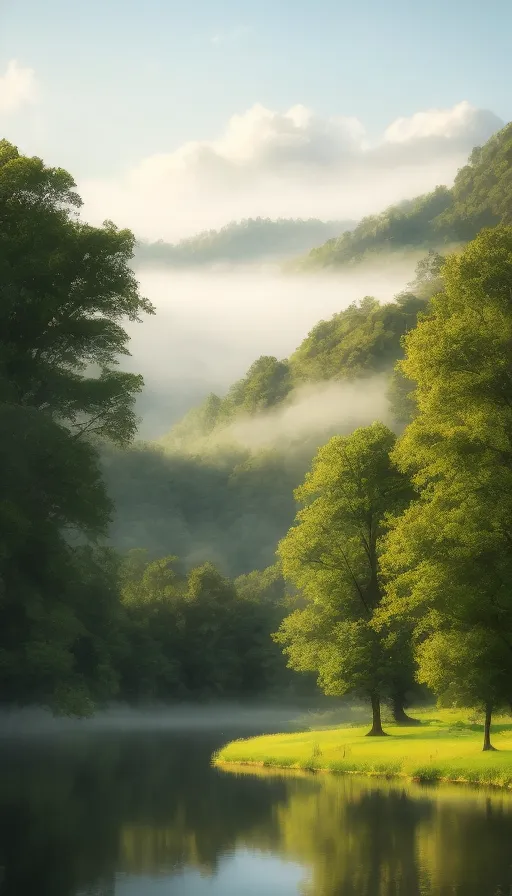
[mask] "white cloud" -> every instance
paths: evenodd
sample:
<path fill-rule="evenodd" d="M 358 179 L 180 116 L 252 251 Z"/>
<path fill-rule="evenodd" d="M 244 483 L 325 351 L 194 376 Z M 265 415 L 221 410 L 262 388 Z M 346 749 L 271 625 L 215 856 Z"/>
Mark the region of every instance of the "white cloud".
<path fill-rule="evenodd" d="M 388 127 L 384 135 L 384 140 L 390 143 L 404 143 L 412 140 L 438 138 L 447 140 L 466 139 L 474 134 L 478 137 L 487 132 L 488 124 L 492 125 L 498 119 L 488 111 L 475 109 L 466 100 L 449 109 L 440 110 L 436 109 L 425 112 L 419 112 L 408 118 L 399 118 Z"/>
<path fill-rule="evenodd" d="M 0 113 L 10 113 L 15 111 L 21 106 L 35 101 L 37 93 L 35 74 L 31 68 L 20 66 L 16 60 L 11 60 L 7 66 L 6 72 L 0 78 Z"/>
<path fill-rule="evenodd" d="M 477 109 L 463 101 L 450 109 L 425 111 L 392 122 L 379 139 L 370 142 L 359 119 L 337 116 L 322 118 L 300 104 L 281 114 L 257 104 L 241 115 L 234 115 L 216 140 L 185 143 L 173 152 L 151 155 L 116 180 L 91 181 L 81 184 L 86 214 L 95 222 L 109 217 L 148 238 L 176 239 L 205 228 L 221 226 L 229 220 L 252 216 L 289 217 L 356 218 L 378 210 L 395 201 L 411 197 L 442 183 L 449 183 L 473 147 L 485 141 L 504 124 L 492 112 Z"/>

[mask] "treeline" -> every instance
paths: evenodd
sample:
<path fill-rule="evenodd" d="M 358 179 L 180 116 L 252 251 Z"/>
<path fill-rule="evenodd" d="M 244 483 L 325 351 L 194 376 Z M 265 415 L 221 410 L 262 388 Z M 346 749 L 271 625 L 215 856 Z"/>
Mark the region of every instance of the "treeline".
<path fill-rule="evenodd" d="M 315 670 L 325 694 L 357 693 L 372 702 L 373 722 L 370 734 L 383 735 L 379 704 L 396 686 L 397 676 L 406 682 L 411 674 L 449 704 L 472 706 L 485 712 L 484 750 L 492 749 L 490 734 L 492 712 L 512 704 L 512 307 L 512 227 L 501 226 L 483 231 L 462 253 L 449 256 L 442 269 L 443 287 L 417 325 L 404 339 L 405 357 L 398 367 L 411 384 L 414 409 L 411 421 L 399 439 L 381 423 L 332 439 L 320 449 L 296 497 L 303 506 L 279 548 L 285 578 L 296 586 L 308 603 L 284 619 L 277 636 L 295 670 Z"/>
<path fill-rule="evenodd" d="M 432 193 L 390 207 L 380 214 L 366 217 L 353 230 L 331 239 L 309 253 L 303 263 L 306 268 L 338 266 L 359 262 L 370 254 L 416 248 L 435 249 L 452 244 L 462 244 L 474 238 L 482 228 L 495 226 L 500 223 L 510 224 L 512 220 L 512 188 L 510 178 L 510 162 L 512 150 L 512 125 L 509 124 L 482 146 L 474 149 L 466 165 L 458 172 L 452 189 L 440 185 Z"/>
<path fill-rule="evenodd" d="M 39 702 L 59 711 L 83 714 L 113 697 L 132 699 L 268 692 L 273 687 L 288 687 L 291 677 L 270 634 L 284 614 L 284 582 L 271 571 L 233 584 L 210 565 L 197 562 L 182 570 L 174 557 L 154 558 L 137 551 L 121 556 L 104 545 L 114 508 L 102 476 L 100 452 L 107 443 L 118 451 L 125 451 L 137 429 L 133 398 L 142 387 L 142 377 L 119 371 L 118 358 L 127 352 L 128 339 L 122 323 L 154 312 L 150 303 L 142 297 L 130 266 L 134 243 L 132 234 L 109 223 L 98 229 L 87 225 L 75 214 L 81 203 L 70 175 L 61 169 L 46 167 L 40 159 L 22 157 L 6 140 L 0 142 L 0 691 L 3 703 Z"/>
<path fill-rule="evenodd" d="M 234 263 L 247 263 L 259 260 L 286 258 L 306 252 L 319 243 L 337 236 L 355 226 L 355 221 L 322 221 L 318 219 L 271 219 L 258 217 L 230 223 L 219 230 L 208 230 L 174 244 L 161 240 L 154 242 L 138 241 L 135 247 L 134 265 L 154 265 L 180 268 L 197 267 L 225 262 Z"/>

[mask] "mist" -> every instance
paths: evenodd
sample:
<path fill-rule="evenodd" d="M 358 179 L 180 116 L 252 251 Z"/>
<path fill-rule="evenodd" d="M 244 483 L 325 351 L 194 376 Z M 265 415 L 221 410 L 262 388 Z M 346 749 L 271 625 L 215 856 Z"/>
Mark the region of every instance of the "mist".
<path fill-rule="evenodd" d="M 161 731 L 175 732 L 212 731 L 236 727 L 250 731 L 278 727 L 287 728 L 304 713 L 320 709 L 327 702 L 317 697 L 305 702 L 300 700 L 287 703 L 217 701 L 209 704 L 175 704 L 150 702 L 138 708 L 122 705 L 114 705 L 99 711 L 92 718 L 80 718 L 55 716 L 48 710 L 38 707 L 4 709 L 0 710 L 0 739 L 14 737 L 52 736 L 61 734 L 114 732 L 127 733 Z M 350 709 L 345 711 L 348 717 Z"/>
<path fill-rule="evenodd" d="M 131 358 L 123 359 L 122 367 L 144 375 L 145 388 L 137 403 L 137 411 L 141 418 L 139 437 L 146 440 L 158 439 L 190 408 L 212 391 L 223 396 L 231 384 L 245 374 L 251 363 L 263 354 L 287 358 L 319 320 L 328 318 L 369 294 L 384 302 L 390 301 L 412 279 L 417 256 L 413 254 L 387 261 L 361 266 L 350 272 L 314 275 L 285 275 L 273 266 L 229 267 L 183 272 L 143 268 L 136 271 L 143 292 L 157 308 L 154 316 L 145 318 L 143 324 L 129 324 Z"/>
<path fill-rule="evenodd" d="M 313 385 L 307 385 L 294 391 L 285 405 L 272 412 L 237 421 L 222 432 L 224 436 L 252 450 L 264 448 L 292 448 L 294 443 L 302 444 L 305 438 L 321 437 L 329 431 L 347 433 L 378 420 L 388 423 L 390 417 L 388 400 L 386 394 L 388 386 L 387 377 L 379 376 L 348 383 L 329 382 Z"/>

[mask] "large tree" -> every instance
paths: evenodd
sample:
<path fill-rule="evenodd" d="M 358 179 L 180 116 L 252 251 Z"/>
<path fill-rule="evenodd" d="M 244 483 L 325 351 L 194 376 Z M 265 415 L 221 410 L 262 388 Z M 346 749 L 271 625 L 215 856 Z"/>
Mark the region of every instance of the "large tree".
<path fill-rule="evenodd" d="M 302 486 L 296 492 L 296 499 L 304 505 L 298 512 L 295 523 L 279 546 L 284 576 L 298 588 L 306 601 L 305 607 L 296 610 L 284 620 L 275 638 L 283 644 L 291 667 L 300 671 L 312 670 L 318 672 L 319 682 L 326 694 L 339 695 L 350 692 L 363 696 L 371 702 L 373 718 L 371 735 L 383 735 L 380 711 L 381 699 L 390 695 L 399 659 L 388 642 L 386 633 L 375 628 L 372 621 L 382 599 L 379 564 L 380 546 L 387 514 L 401 510 L 409 498 L 410 489 L 408 481 L 391 463 L 389 456 L 395 440 L 393 433 L 380 422 L 358 430 L 346 437 L 336 436 L 319 450 Z"/>
<path fill-rule="evenodd" d="M 421 495 L 396 521 L 388 539 L 383 564 L 387 579 L 386 618 L 410 619 L 415 624 L 419 645 L 420 675 L 442 694 L 446 689 L 446 676 L 436 672 L 436 658 L 441 656 L 440 645 L 444 644 L 449 656 L 474 656 L 471 674 L 466 663 L 452 662 L 453 688 L 486 710 L 488 728 L 491 710 L 506 699 L 512 672 L 512 227 L 500 227 L 482 232 L 461 254 L 449 257 L 443 269 L 444 290 L 432 300 L 432 312 L 406 337 L 406 358 L 400 365 L 405 375 L 416 384 L 414 396 L 417 412 L 394 451 L 394 459 L 404 473 L 410 474 Z M 478 670 L 480 685 L 474 680 Z"/>
<path fill-rule="evenodd" d="M 124 444 L 135 434 L 134 396 L 142 387 L 142 377 L 117 370 L 119 356 L 127 354 L 128 336 L 121 323 L 126 320 L 140 320 L 140 314 L 154 311 L 149 302 L 140 296 L 137 282 L 129 265 L 133 253 L 134 237 L 129 230 L 119 230 L 109 221 L 99 229 L 81 221 L 76 212 L 82 204 L 70 175 L 62 169 L 46 167 L 40 159 L 21 156 L 15 147 L 3 140 L 0 144 L 0 396 L 2 402 L 38 408 L 72 428 L 75 434 L 94 433 Z"/>
<path fill-rule="evenodd" d="M 112 508 L 103 484 L 93 437 L 108 438 L 120 445 L 126 444 L 137 429 L 133 403 L 143 379 L 117 369 L 119 356 L 127 353 L 128 337 L 121 324 L 153 309 L 141 296 L 129 265 L 134 237 L 108 223 L 98 229 L 80 221 L 77 212 L 81 204 L 70 175 L 61 169 L 46 167 L 40 159 L 24 157 L 6 140 L 0 142 L 0 522 L 0 679 L 3 699 L 38 700 L 59 708 L 83 711 L 99 696 L 116 691 L 107 635 L 117 573 L 110 562 L 96 554 L 83 555 L 83 542 L 105 534 Z"/>

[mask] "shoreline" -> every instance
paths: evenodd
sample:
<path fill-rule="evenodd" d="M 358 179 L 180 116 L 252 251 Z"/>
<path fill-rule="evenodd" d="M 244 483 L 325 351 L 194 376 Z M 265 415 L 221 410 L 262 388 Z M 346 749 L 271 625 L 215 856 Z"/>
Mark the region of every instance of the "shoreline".
<path fill-rule="evenodd" d="M 465 710 L 430 710 L 419 713 L 422 724 L 414 727 L 387 726 L 389 738 L 366 738 L 367 726 L 314 729 L 300 732 L 264 735 L 229 742 L 212 756 L 212 765 L 227 771 L 239 769 L 311 774 L 344 775 L 407 781 L 418 784 L 433 784 L 437 783 L 483 787 L 512 792 L 512 721 L 509 716 L 496 719 L 493 735 L 496 751 L 482 752 L 483 727 Z"/>
<path fill-rule="evenodd" d="M 468 787 L 479 789 L 488 788 L 512 793 L 512 780 L 503 783 L 487 781 L 476 782 L 464 777 L 443 777 L 413 776 L 403 772 L 369 771 L 349 769 L 344 770 L 327 767 L 307 767 L 284 765 L 277 765 L 259 761 L 238 761 L 222 760 L 212 757 L 212 766 L 223 770 L 237 772 L 254 769 L 271 773 L 288 773 L 292 776 L 296 775 L 313 776 L 318 774 L 336 777 L 359 777 L 367 779 L 375 778 L 390 782 L 399 781 L 421 785 L 431 785 L 444 784 Z"/>

